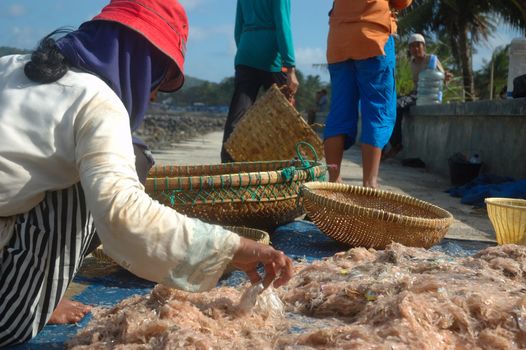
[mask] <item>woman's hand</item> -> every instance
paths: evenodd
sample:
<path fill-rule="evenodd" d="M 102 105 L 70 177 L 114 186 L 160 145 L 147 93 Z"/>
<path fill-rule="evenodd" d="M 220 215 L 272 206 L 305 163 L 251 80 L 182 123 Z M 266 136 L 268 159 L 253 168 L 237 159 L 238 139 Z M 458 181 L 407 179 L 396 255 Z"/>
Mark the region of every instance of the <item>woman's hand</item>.
<path fill-rule="evenodd" d="M 299 82 L 296 75 L 296 71 L 294 67 L 291 67 L 287 68 L 287 86 L 289 90 L 291 97 L 295 95 L 297 91 L 299 86 Z"/>
<path fill-rule="evenodd" d="M 245 272 L 253 284 L 259 282 L 261 278 L 256 269 L 260 262 L 264 267 L 265 272 L 263 279 L 263 285 L 266 289 L 273 281 L 273 287 L 280 287 L 289 281 L 293 275 L 292 262 L 284 253 L 264 244 L 258 243 L 249 239 L 241 237 L 241 243 L 233 258 L 232 263 L 235 267 Z"/>

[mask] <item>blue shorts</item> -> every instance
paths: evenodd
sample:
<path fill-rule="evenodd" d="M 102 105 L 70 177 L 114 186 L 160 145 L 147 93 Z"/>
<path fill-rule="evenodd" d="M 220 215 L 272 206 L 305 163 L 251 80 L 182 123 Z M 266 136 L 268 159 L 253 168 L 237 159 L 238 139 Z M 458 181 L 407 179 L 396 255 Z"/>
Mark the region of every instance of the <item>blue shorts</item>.
<path fill-rule="evenodd" d="M 342 135 L 346 135 L 345 149 L 350 148 L 356 141 L 358 119 L 361 109 L 361 119 L 362 125 L 360 142 L 380 148 L 386 145 L 392 133 L 396 119 L 395 54 L 394 41 L 391 36 L 384 47 L 386 54 L 362 60 L 350 60 L 329 65 L 332 89 L 331 107 L 326 123 L 324 134 L 324 139 Z"/>

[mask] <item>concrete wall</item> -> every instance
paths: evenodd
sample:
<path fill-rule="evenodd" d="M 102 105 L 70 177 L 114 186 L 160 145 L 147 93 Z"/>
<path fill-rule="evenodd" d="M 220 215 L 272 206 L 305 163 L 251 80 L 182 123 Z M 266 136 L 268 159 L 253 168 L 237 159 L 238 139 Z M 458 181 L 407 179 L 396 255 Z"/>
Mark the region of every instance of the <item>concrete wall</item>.
<path fill-rule="evenodd" d="M 481 172 L 504 176 L 511 176 L 518 179 L 526 177 L 526 98 L 510 100 L 483 101 L 427 106 L 418 106 L 412 107 L 409 114 L 403 118 L 403 139 L 404 149 L 401 156 L 405 158 L 417 157 L 424 161 L 430 170 L 449 176 L 448 158 L 456 152 L 460 152 L 469 156 L 477 152 L 481 157 L 484 164 Z"/>

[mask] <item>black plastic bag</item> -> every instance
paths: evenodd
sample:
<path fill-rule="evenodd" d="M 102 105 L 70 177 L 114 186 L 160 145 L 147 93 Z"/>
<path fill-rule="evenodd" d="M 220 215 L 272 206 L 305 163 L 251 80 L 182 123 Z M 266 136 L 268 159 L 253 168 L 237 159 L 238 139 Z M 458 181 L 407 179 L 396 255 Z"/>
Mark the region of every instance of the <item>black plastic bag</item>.
<path fill-rule="evenodd" d="M 513 98 L 517 98 L 526 97 L 526 74 L 524 74 L 513 79 L 513 89 L 512 96 Z"/>

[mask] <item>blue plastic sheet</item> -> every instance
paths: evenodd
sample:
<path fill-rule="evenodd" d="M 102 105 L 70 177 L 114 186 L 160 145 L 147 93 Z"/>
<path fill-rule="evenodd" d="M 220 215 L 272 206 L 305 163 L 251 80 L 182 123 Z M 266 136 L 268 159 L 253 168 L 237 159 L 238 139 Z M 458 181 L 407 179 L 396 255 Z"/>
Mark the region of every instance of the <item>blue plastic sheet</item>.
<path fill-rule="evenodd" d="M 492 175 L 481 175 L 468 184 L 452 188 L 446 191 L 452 196 L 461 198 L 461 203 L 481 207 L 485 207 L 484 199 L 489 197 L 510 198 L 526 199 L 526 179 L 516 181 L 512 178 L 508 177 L 503 177 Z"/>
<path fill-rule="evenodd" d="M 348 250 L 350 247 L 335 241 L 324 234 L 313 224 L 307 221 L 297 221 L 280 227 L 271 236 L 271 241 L 274 247 L 283 251 L 289 256 L 296 260 L 311 261 L 334 255 L 335 253 Z M 134 295 L 144 295 L 149 293 L 153 287 L 154 283 L 140 279 L 124 270 L 119 269 L 118 271 L 107 275 L 89 277 L 82 274 L 77 275 L 73 282 L 88 285 L 85 289 L 77 295 L 72 298 L 85 304 L 109 307 L 115 305 L 122 300 Z M 73 336 L 90 322 L 91 317 L 87 316 L 77 325 L 47 325 L 39 335 L 29 342 L 20 346 L 10 347 L 14 350 L 25 349 L 37 349 L 42 350 L 63 349 L 65 341 Z M 452 240 L 445 239 L 430 250 L 439 251 L 457 257 L 471 255 L 480 250 L 493 245 L 487 242 Z M 219 285 L 236 286 L 246 282 L 247 280 L 244 273 L 236 271 L 220 281 Z"/>

